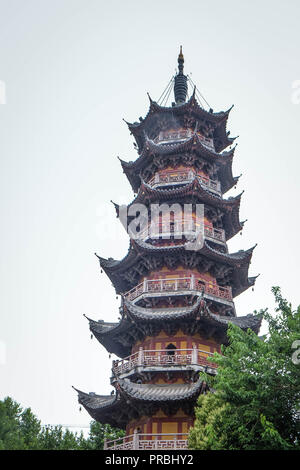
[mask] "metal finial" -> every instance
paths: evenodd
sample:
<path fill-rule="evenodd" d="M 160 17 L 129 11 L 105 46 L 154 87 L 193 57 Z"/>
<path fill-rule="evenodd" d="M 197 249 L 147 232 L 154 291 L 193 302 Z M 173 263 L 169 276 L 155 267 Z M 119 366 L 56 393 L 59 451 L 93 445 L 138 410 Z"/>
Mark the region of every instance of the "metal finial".
<path fill-rule="evenodd" d="M 178 57 L 178 61 L 180 58 L 180 60 L 184 60 L 184 58 L 182 50 L 182 44 L 180 47 L 180 52 Z"/>
<path fill-rule="evenodd" d="M 184 61 L 184 57 L 182 51 L 182 46 L 180 46 L 180 52 L 178 58 L 178 66 L 179 74 L 182 75 L 183 75 Z"/>
<path fill-rule="evenodd" d="M 180 52 L 178 58 L 178 73 L 175 77 L 174 85 L 174 89 L 175 101 L 177 105 L 183 104 L 186 100 L 187 92 L 187 78 L 184 74 L 183 72 L 184 66 L 184 57 L 182 51 L 182 46 L 180 46 Z"/>

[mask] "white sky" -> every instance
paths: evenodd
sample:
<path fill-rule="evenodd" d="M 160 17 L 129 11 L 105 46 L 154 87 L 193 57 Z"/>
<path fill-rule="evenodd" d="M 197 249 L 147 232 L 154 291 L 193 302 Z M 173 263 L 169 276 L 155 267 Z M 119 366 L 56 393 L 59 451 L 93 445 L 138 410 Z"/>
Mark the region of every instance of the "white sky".
<path fill-rule="evenodd" d="M 234 162 L 234 175 L 243 174 L 237 189 L 227 195 L 236 194 L 245 189 L 241 207 L 241 220 L 248 219 L 244 232 L 229 243 L 230 251 L 246 249 L 257 243 L 249 275 L 261 273 L 254 292 L 249 290 L 236 299 L 237 313 L 243 315 L 273 304 L 270 286 L 281 285 L 284 294 L 295 306 L 299 303 L 298 286 L 299 252 L 298 247 L 299 220 L 298 211 L 299 187 L 299 129 L 300 105 L 292 102 L 292 83 L 299 78 L 299 25 L 300 5 L 298 1 L 192 1 L 186 4 L 180 0 L 150 1 L 54 0 L 0 0 L 0 80 L 6 84 L 6 105 L 0 105 L 1 251 L 0 398 L 10 395 L 25 406 L 31 406 L 43 423 L 87 425 L 90 419 L 86 412 L 79 413 L 76 395 L 70 385 L 101 394 L 111 393 L 109 382 L 111 362 L 106 351 L 95 339 L 91 341 L 87 323 L 82 314 L 107 321 L 117 321 L 119 303 L 108 279 L 100 271 L 94 252 L 106 257 L 122 258 L 128 251 L 128 239 L 115 215 L 110 199 L 120 203 L 130 202 L 134 195 L 117 159 L 133 160 L 137 157 L 131 136 L 121 118 L 133 121 L 146 114 L 148 107 L 147 91 L 157 100 L 176 68 L 179 45 L 183 44 L 186 69 L 215 111 L 224 110 L 234 104 L 228 124 L 232 136 L 240 135 Z"/>

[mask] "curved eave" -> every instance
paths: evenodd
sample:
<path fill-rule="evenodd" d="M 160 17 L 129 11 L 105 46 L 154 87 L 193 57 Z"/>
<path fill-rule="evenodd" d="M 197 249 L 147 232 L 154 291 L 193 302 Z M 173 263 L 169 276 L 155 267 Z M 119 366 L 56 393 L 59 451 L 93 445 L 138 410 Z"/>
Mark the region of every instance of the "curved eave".
<path fill-rule="evenodd" d="M 219 261 L 230 266 L 238 266 L 242 264 L 246 264 L 249 265 L 255 246 L 247 250 L 242 250 L 238 252 L 234 253 L 223 253 L 219 251 L 214 249 L 206 242 L 204 242 L 203 247 L 196 252 L 205 256 L 210 259 L 215 261 Z M 139 250 L 146 253 L 176 253 L 181 252 L 186 250 L 189 243 L 189 241 L 181 245 L 167 246 L 154 246 L 148 243 L 144 242 L 140 240 L 133 240 L 133 246 L 137 245 Z"/>
<path fill-rule="evenodd" d="M 241 194 L 235 198 L 233 198 L 226 200 L 215 197 L 206 191 L 200 192 L 192 189 L 189 191 L 178 195 L 178 190 L 172 190 L 173 194 L 169 193 L 166 195 L 158 195 L 157 197 L 161 198 L 161 202 L 171 201 L 171 203 L 177 202 L 181 203 L 183 197 L 192 197 L 197 199 L 201 203 L 205 203 L 209 206 L 219 209 L 223 209 L 224 213 L 223 218 L 223 227 L 225 231 L 226 242 L 234 236 L 240 231 L 242 230 L 245 222 L 240 222 L 239 215 Z M 146 204 L 160 200 L 160 199 L 155 199 L 151 194 L 150 196 L 145 194 L 145 199 L 136 197 L 127 207 L 127 211 L 133 204 L 142 202 Z M 108 261 L 103 258 L 97 257 L 99 258 L 101 267 L 105 270 Z M 120 205 L 113 203 L 116 211 L 117 217 L 119 217 Z M 161 191 L 160 189 L 155 191 Z"/>
<path fill-rule="evenodd" d="M 248 271 L 253 251 L 255 247 L 245 251 L 242 250 L 236 253 L 223 253 L 214 249 L 206 242 L 200 250 L 196 251 L 186 250 L 190 241 L 181 245 L 167 246 L 154 246 L 140 240 L 132 240 L 130 244 L 130 248 L 126 257 L 119 261 L 113 260 L 105 260 L 105 266 L 100 263 L 113 284 L 117 293 L 125 292 L 135 285 L 136 279 L 131 284 L 126 276 L 127 270 L 133 267 L 138 270 L 137 263 L 144 260 L 149 256 L 159 256 L 161 260 L 164 255 L 168 255 L 176 256 L 180 253 L 184 252 L 198 256 L 202 256 L 215 262 L 218 262 L 227 266 L 233 268 L 233 294 L 236 296 L 235 292 L 241 293 L 240 289 L 246 289 L 249 287 L 248 282 Z"/>
<path fill-rule="evenodd" d="M 145 146 L 136 161 L 126 162 L 120 159 L 123 170 L 132 170 L 136 172 L 140 171 L 144 166 L 150 162 L 150 158 L 154 156 L 174 155 L 180 154 L 185 151 L 192 150 L 204 157 L 208 158 L 213 162 L 219 162 L 221 165 L 228 161 L 232 160 L 235 148 L 222 153 L 217 152 L 203 144 L 198 134 L 194 133 L 191 137 L 187 138 L 184 142 L 172 143 L 165 145 L 155 143 L 155 142 L 147 137 L 145 139 Z"/>
<path fill-rule="evenodd" d="M 171 320 L 173 321 L 179 319 L 183 320 L 183 319 L 191 317 L 195 315 L 203 301 L 201 297 L 198 297 L 196 301 L 193 305 L 187 307 L 171 308 L 161 308 L 157 309 L 153 308 L 149 309 L 149 308 L 140 307 L 125 299 L 123 305 L 123 311 L 131 318 L 133 322 L 153 321 L 155 322 L 160 321 Z"/>
<path fill-rule="evenodd" d="M 160 406 L 173 404 L 178 406 L 182 403 L 188 402 L 191 406 L 206 385 L 200 379 L 196 382 L 191 384 L 166 384 L 162 385 L 146 384 L 139 384 L 133 383 L 127 380 L 116 378 L 114 384 L 117 390 L 117 395 L 112 396 L 104 396 L 87 394 L 75 389 L 78 394 L 78 401 L 83 406 L 93 419 L 104 424 L 109 424 L 116 427 L 125 428 L 132 415 L 132 411 L 136 415 L 141 415 L 154 407 L 157 412 Z"/>
<path fill-rule="evenodd" d="M 123 335 L 129 331 L 133 324 L 124 317 L 118 322 L 112 323 L 107 323 L 103 321 L 96 321 L 89 319 L 89 324 L 90 330 L 101 345 L 102 344 L 109 353 L 113 353 L 120 357 L 126 357 L 128 354 L 128 348 L 116 339 L 120 334 Z"/>
<path fill-rule="evenodd" d="M 131 241 L 129 252 L 123 259 L 118 261 L 114 260 L 110 261 L 105 259 L 105 270 L 111 275 L 127 269 L 134 264 L 135 264 L 138 259 L 143 257 L 143 254 L 151 253 L 155 254 L 172 253 L 177 254 L 175 253 L 183 252 L 188 249 L 189 242 L 180 245 L 162 246 L 155 246 L 137 239 Z M 247 250 L 241 250 L 235 253 L 223 253 L 214 249 L 205 241 L 202 248 L 197 251 L 194 251 L 195 254 L 202 254 L 215 261 L 219 261 L 229 265 L 230 266 L 236 266 L 242 263 L 250 263 L 252 255 L 256 245 Z M 103 264 L 101 266 L 104 270 Z"/>
<path fill-rule="evenodd" d="M 244 274 L 244 279 L 238 278 L 237 281 L 236 285 L 233 290 L 233 294 L 235 298 L 237 296 L 239 295 L 251 287 L 254 287 L 256 280 L 257 279 L 259 275 L 250 277 L 248 278 L 246 271 Z"/>
<path fill-rule="evenodd" d="M 232 172 L 232 162 L 235 150 L 235 147 L 228 152 L 218 153 L 202 144 L 200 139 L 196 133 L 193 136 L 182 143 L 178 143 L 166 145 L 156 144 L 151 140 L 145 137 L 145 145 L 139 157 L 133 162 L 126 162 L 120 159 L 121 164 L 123 171 L 127 177 L 134 191 L 137 192 L 141 182 L 140 174 L 153 160 L 154 156 L 166 156 L 181 155 L 185 152 L 191 151 L 210 162 L 216 164 L 218 168 L 218 172 L 223 193 L 227 191 L 236 184 L 236 178 L 233 177 Z"/>
<path fill-rule="evenodd" d="M 232 323 L 238 326 L 245 331 L 250 328 L 258 335 L 262 319 L 262 315 L 249 315 L 237 317 L 236 316 L 228 317 L 212 313 L 203 298 L 199 297 L 195 303 L 191 306 L 182 308 L 176 308 L 160 309 L 139 307 L 131 302 L 124 300 L 123 307 L 123 316 L 128 319 L 123 318 L 112 328 L 110 323 L 104 332 L 98 339 L 101 344 L 111 353 L 123 358 L 130 355 L 132 346 L 136 343 L 136 334 L 140 334 L 139 339 L 146 337 L 155 326 L 157 331 L 172 328 L 177 324 L 178 328 L 182 328 L 182 324 L 190 325 L 194 332 L 203 332 L 203 328 L 211 331 L 213 336 L 217 334 L 217 340 L 223 344 L 227 344 L 227 332 L 228 324 Z M 97 338 L 97 324 L 91 330 Z M 100 322 L 99 326 L 103 332 L 105 324 Z"/>
<path fill-rule="evenodd" d="M 214 143 L 216 151 L 216 152 L 220 152 L 222 151 L 229 146 L 233 145 L 237 137 L 231 138 L 228 133 L 227 128 L 227 121 L 224 121 L 221 125 L 216 128 L 214 134 Z"/>
<path fill-rule="evenodd" d="M 73 387 L 78 394 L 78 401 L 85 409 L 93 419 L 104 424 L 109 424 L 114 427 L 126 427 L 126 417 L 124 420 L 120 420 L 121 413 L 120 412 L 124 404 L 122 398 L 118 395 L 113 395 L 103 396 L 95 394 L 89 394 L 81 391 Z"/>
<path fill-rule="evenodd" d="M 233 316 L 231 317 L 219 315 L 212 313 L 208 307 L 206 306 L 206 302 L 204 302 L 204 307 L 200 311 L 200 317 L 205 318 L 212 323 L 219 326 L 223 326 L 224 330 L 223 331 L 226 336 L 223 341 L 224 345 L 227 341 L 227 335 L 226 335 L 228 326 L 231 322 L 235 325 L 240 327 L 244 331 L 250 329 L 257 334 L 259 332 L 262 320 L 262 315 L 257 315 L 249 314 L 245 316 Z"/>
<path fill-rule="evenodd" d="M 117 379 L 116 384 L 115 385 L 121 395 L 122 395 L 127 399 L 142 402 L 157 402 L 161 403 L 168 402 L 180 402 L 193 399 L 200 394 L 203 386 L 203 381 L 199 378 L 197 382 L 190 384 L 164 384 L 160 385 L 152 384 L 137 384 L 125 379 Z"/>
<path fill-rule="evenodd" d="M 198 199 L 196 200 L 216 208 L 225 210 L 232 211 L 234 206 L 239 207 L 242 193 L 235 197 L 231 197 L 227 199 L 223 199 L 207 190 L 202 186 L 197 177 L 196 177 L 189 183 L 184 184 L 178 188 L 166 189 L 160 189 L 154 188 L 145 182 L 142 182 L 137 195 L 132 202 L 128 205 L 128 209 L 134 204 L 140 203 L 145 204 L 161 201 L 172 201 L 176 202 L 184 197 L 191 196 Z"/>

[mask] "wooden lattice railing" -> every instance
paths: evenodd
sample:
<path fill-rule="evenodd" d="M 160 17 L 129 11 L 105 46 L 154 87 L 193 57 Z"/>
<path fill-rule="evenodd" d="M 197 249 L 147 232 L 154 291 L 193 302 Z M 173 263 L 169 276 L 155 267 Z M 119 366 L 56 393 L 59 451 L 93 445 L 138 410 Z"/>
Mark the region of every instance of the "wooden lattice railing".
<path fill-rule="evenodd" d="M 192 349 L 176 349 L 172 350 L 168 349 L 152 350 L 145 350 L 141 348 L 135 353 L 123 359 L 113 361 L 113 365 L 112 369 L 114 374 L 118 375 L 129 372 L 137 367 L 162 367 L 166 368 L 172 366 L 180 366 L 193 365 L 207 367 L 212 369 L 216 369 L 217 365 L 207 360 L 208 357 L 212 357 L 214 353 L 193 347 Z"/>
<path fill-rule="evenodd" d="M 154 177 L 149 180 L 148 184 L 153 187 L 176 184 L 187 183 L 193 180 L 195 176 L 197 176 L 198 180 L 204 187 L 217 193 L 221 193 L 221 186 L 219 181 L 213 180 L 205 176 L 201 175 L 196 175 L 195 173 L 194 171 L 186 169 L 188 170 L 175 170 L 172 172 L 168 172 L 163 174 L 157 172 Z"/>
<path fill-rule="evenodd" d="M 187 441 L 188 433 L 180 433 L 176 434 L 172 433 L 164 434 L 142 434 L 135 431 L 133 434 L 117 439 L 109 441 L 104 440 L 104 450 L 155 450 L 178 449 L 187 449 Z"/>
<path fill-rule="evenodd" d="M 226 287 L 218 286 L 216 283 L 207 281 L 198 277 L 192 276 L 191 277 L 163 279 L 146 279 L 124 295 L 126 299 L 132 301 L 144 294 L 151 293 L 155 294 L 158 293 L 165 293 L 182 292 L 183 294 L 187 291 L 192 291 L 201 292 L 224 300 L 232 301 L 232 294 L 231 287 L 227 286 Z"/>

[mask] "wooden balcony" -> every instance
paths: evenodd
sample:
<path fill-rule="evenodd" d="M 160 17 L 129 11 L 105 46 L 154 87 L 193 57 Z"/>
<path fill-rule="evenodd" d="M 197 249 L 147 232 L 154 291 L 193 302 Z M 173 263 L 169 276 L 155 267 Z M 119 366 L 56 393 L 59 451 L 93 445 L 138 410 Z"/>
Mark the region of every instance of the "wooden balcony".
<path fill-rule="evenodd" d="M 184 140 L 189 139 L 192 135 L 192 131 L 189 129 L 179 129 L 181 130 L 173 131 L 164 131 L 160 132 L 158 136 L 154 140 L 155 143 L 165 145 L 163 144 L 168 144 L 177 143 Z"/>
<path fill-rule="evenodd" d="M 203 292 L 204 296 L 210 298 L 232 304 L 232 294 L 231 287 L 226 287 L 218 286 L 216 283 L 207 281 L 199 277 L 191 276 L 192 277 L 161 279 L 146 279 L 135 287 L 126 293 L 125 294 L 126 299 L 133 302 L 142 297 L 172 295 L 194 295 L 198 292 L 199 294 Z"/>
<path fill-rule="evenodd" d="M 192 137 L 193 133 L 190 129 L 180 129 L 176 131 L 165 131 L 160 132 L 159 136 L 154 139 L 154 142 L 158 144 L 165 145 L 176 143 L 187 140 Z M 214 142 L 212 138 L 206 137 L 198 131 L 197 135 L 203 145 L 211 150 L 215 150 L 214 146 Z"/>
<path fill-rule="evenodd" d="M 154 177 L 148 181 L 149 185 L 154 188 L 164 186 L 174 186 L 180 184 L 186 184 L 190 182 L 197 176 L 198 179 L 202 186 L 211 191 L 221 195 L 221 186 L 219 181 L 213 180 L 209 178 L 202 175 L 197 175 L 191 170 L 174 170 L 174 172 L 165 173 L 165 174 L 156 173 Z"/>
<path fill-rule="evenodd" d="M 145 241 L 152 239 L 181 239 L 184 237 L 190 239 L 191 236 L 197 236 L 197 229 L 196 225 L 192 220 L 192 224 L 190 221 L 183 222 L 179 224 L 175 223 L 162 223 L 152 224 L 146 227 L 145 229 L 138 233 L 138 239 Z M 204 224 L 204 237 L 216 243 L 224 245 L 226 244 L 226 240 L 225 231 L 206 224 Z"/>
<path fill-rule="evenodd" d="M 212 357 L 213 353 L 199 349 L 195 347 L 191 349 L 181 349 L 145 350 L 139 347 L 139 351 L 121 360 L 117 360 L 113 361 L 112 371 L 117 376 L 130 373 L 136 369 L 139 368 L 156 371 L 156 370 L 167 369 L 177 370 L 186 368 L 186 366 L 193 366 L 195 369 L 200 370 L 208 369 L 210 373 L 216 374 L 217 365 L 207 360 L 208 357 Z"/>
<path fill-rule="evenodd" d="M 135 430 L 134 434 L 110 441 L 104 440 L 104 450 L 165 450 L 170 449 L 174 450 L 179 449 L 187 449 L 188 445 L 187 441 L 188 435 L 187 433 L 180 433 L 176 434 L 172 433 L 164 434 L 145 434 L 139 433 Z"/>

